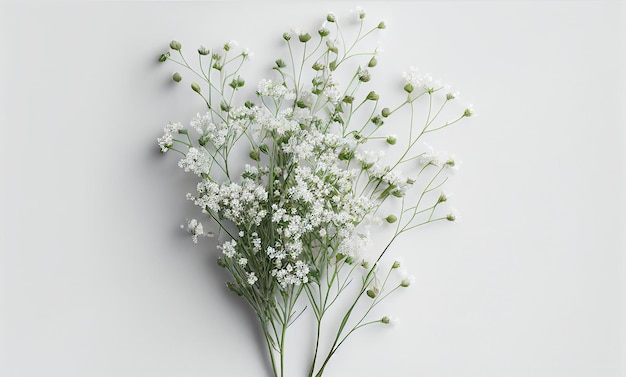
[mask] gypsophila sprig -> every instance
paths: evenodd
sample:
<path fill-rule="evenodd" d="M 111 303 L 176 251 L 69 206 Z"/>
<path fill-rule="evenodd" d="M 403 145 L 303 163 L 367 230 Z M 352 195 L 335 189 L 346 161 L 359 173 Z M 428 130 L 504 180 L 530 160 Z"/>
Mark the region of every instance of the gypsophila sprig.
<path fill-rule="evenodd" d="M 450 170 L 459 166 L 452 157 L 436 152 L 422 140 L 431 132 L 441 130 L 475 114 L 471 105 L 447 106 L 459 95 L 414 67 L 404 73 L 396 88 L 400 100 L 388 100 L 371 86 L 374 77 L 383 73 L 378 49 L 361 49 L 362 45 L 388 26 L 382 21 L 369 23 L 363 8 L 355 10 L 344 27 L 336 13 L 327 13 L 317 32 L 295 29 L 275 37 L 284 44 L 286 54 L 275 58 L 269 76 L 252 86 L 245 80 L 245 67 L 253 53 L 232 39 L 213 48 L 197 47 L 197 65 L 190 64 L 179 41 L 171 41 L 169 50 L 158 57 L 159 62 L 171 61 L 189 71 L 189 85 L 206 107 L 190 118 L 188 127 L 175 121 L 166 125 L 157 142 L 161 152 L 174 151 L 180 155 L 179 166 L 197 177 L 199 183 L 186 197 L 201 209 L 204 220 L 190 219 L 182 226 L 197 243 L 200 237 L 217 236 L 218 265 L 226 269 L 232 278 L 225 286 L 248 303 L 261 323 L 274 376 L 285 376 L 286 333 L 289 325 L 305 311 L 315 324 L 316 334 L 311 354 L 308 377 L 321 377 L 339 348 L 356 331 L 372 325 L 395 323 L 395 317 L 377 311 L 378 305 L 391 295 L 411 285 L 414 279 L 397 260 L 385 260 L 398 236 L 438 221 L 456 221 L 457 215 L 448 206 L 449 196 L 442 191 Z M 374 231 L 385 235 L 383 245 L 372 241 Z M 187 79 L 177 71 L 170 79 L 181 83 Z M 336 323 L 329 322 L 329 313 L 334 310 L 340 320 Z M 252 94 L 257 97 L 255 101 L 243 100 Z M 356 29 L 350 40 L 347 30 Z"/>

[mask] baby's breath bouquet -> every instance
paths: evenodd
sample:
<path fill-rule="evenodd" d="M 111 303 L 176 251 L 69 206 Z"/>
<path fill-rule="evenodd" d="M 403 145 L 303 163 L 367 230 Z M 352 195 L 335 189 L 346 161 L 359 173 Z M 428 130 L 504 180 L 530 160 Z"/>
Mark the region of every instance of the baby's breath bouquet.
<path fill-rule="evenodd" d="M 360 46 L 387 25 L 383 22 L 367 25 L 365 11 L 357 9 L 352 35 L 333 12 L 328 14 L 322 26 L 314 33 L 295 30 L 282 34 L 286 57 L 275 60 L 271 78 L 261 80 L 253 91 L 246 93 L 247 86 L 241 71 L 252 54 L 232 40 L 217 49 L 198 48 L 198 63 L 190 65 L 178 41 L 170 42 L 170 50 L 159 57 L 161 62 L 170 61 L 183 67 L 195 77 L 190 87 L 201 97 L 207 110 L 194 116 L 187 128 L 180 123 L 168 123 L 158 141 L 162 152 L 174 151 L 182 155 L 178 166 L 198 176 L 197 188 L 186 197 L 202 209 L 204 224 L 196 219 L 188 220 L 187 229 L 195 243 L 202 236 L 217 236 L 219 255 L 216 262 L 233 276 L 226 286 L 249 304 L 261 324 L 274 376 L 285 376 L 286 335 L 290 325 L 306 311 L 315 330 L 307 376 L 322 376 L 334 354 L 355 331 L 371 325 L 393 323 L 392 317 L 378 314 L 375 309 L 386 297 L 411 284 L 411 277 L 402 273 L 400 263 L 389 255 L 396 238 L 432 222 L 456 220 L 455 215 L 444 204 L 448 198 L 441 188 L 447 179 L 447 171 L 457 165 L 454 159 L 436 153 L 423 142 L 424 137 L 473 115 L 471 107 L 444 108 L 458 96 L 443 85 L 412 69 L 397 81 L 397 99 L 386 103 L 370 85 L 378 63 L 378 49 L 363 51 Z M 406 130 L 400 138 L 392 133 L 402 129 Z M 180 83 L 182 76 L 175 72 L 173 80 Z M 376 242 L 377 251 L 370 251 Z"/>

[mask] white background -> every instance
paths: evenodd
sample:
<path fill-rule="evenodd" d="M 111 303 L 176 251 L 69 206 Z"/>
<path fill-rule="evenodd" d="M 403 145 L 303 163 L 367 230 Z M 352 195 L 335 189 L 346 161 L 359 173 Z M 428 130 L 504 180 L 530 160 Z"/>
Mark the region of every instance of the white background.
<path fill-rule="evenodd" d="M 200 43 L 214 48 L 233 38 L 256 53 L 251 65 L 262 71 L 281 53 L 280 35 L 293 26 L 314 31 L 330 9 L 346 19 L 354 3 L 222 2 L 157 3 L 141 2 L 39 4 L 14 2 L 0 4 L 2 165 L 0 248 L 0 375 L 8 377 L 63 376 L 167 377 L 224 376 L 267 376 L 269 371 L 256 323 L 243 302 L 225 291 L 223 272 L 214 265 L 216 253 L 210 241 L 194 245 L 177 226 L 197 212 L 184 198 L 194 182 L 176 167 L 175 157 L 159 155 L 155 140 L 167 121 L 186 121 L 203 107 L 185 82 L 177 86 L 168 79 L 176 67 L 155 63 L 171 39 L 179 39 L 191 54 Z M 452 181 L 453 203 L 463 220 L 452 226 L 436 225 L 401 241 L 396 251 L 417 279 L 415 285 L 387 303 L 385 312 L 401 319 L 399 327 L 366 329 L 336 356 L 327 376 L 512 377 L 626 377 L 625 238 L 626 3 L 617 1 L 499 2 L 397 2 L 362 2 L 372 22 L 385 19 L 389 25 L 381 41 L 380 73 L 394 78 L 414 64 L 461 91 L 460 103 L 473 103 L 480 116 L 445 134 L 437 145 L 456 154 L 464 163 Z M 307 328 L 293 329 L 290 377 L 301 376 L 307 356 L 298 345 Z"/>

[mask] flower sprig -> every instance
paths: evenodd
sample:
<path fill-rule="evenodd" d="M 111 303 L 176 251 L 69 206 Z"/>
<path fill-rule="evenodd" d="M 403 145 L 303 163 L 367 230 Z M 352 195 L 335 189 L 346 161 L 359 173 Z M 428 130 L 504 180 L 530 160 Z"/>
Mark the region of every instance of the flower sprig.
<path fill-rule="evenodd" d="M 356 10 L 356 35 L 347 34 L 335 13 L 328 13 L 317 33 L 295 30 L 282 34 L 289 58 L 277 58 L 272 69 L 274 76 L 260 81 L 254 91 L 256 101 L 242 101 L 240 93 L 247 86 L 241 70 L 253 54 L 233 40 L 213 49 L 197 48 L 198 62 L 190 65 L 178 41 L 171 41 L 169 50 L 158 59 L 175 63 L 194 75 L 190 88 L 199 95 L 208 109 L 192 118 L 187 128 L 180 123 L 168 123 L 158 141 L 161 152 L 175 151 L 181 155 L 179 167 L 198 176 L 197 188 L 186 196 L 199 207 L 208 220 L 208 227 L 195 219 L 189 220 L 187 229 L 196 243 L 206 228 L 214 229 L 219 241 L 218 264 L 233 276 L 226 286 L 249 303 L 263 328 L 274 376 L 285 376 L 286 329 L 302 314 L 299 303 L 306 302 L 317 328 L 309 376 L 321 377 L 333 356 L 355 331 L 371 325 L 392 323 L 390 316 L 376 316 L 374 310 L 383 300 L 412 283 L 408 275 L 394 273 L 401 265 L 396 261 L 381 274 L 384 258 L 399 235 L 431 223 L 456 220 L 454 213 L 440 210 L 449 199 L 442 189 L 448 178 L 447 171 L 456 167 L 455 159 L 440 156 L 423 144 L 423 138 L 475 114 L 468 106 L 449 119 L 441 119 L 445 107 L 458 96 L 443 85 L 414 69 L 404 74 L 403 101 L 386 104 L 377 91 L 369 87 L 378 65 L 378 50 L 360 50 L 361 43 L 387 27 L 384 21 L 368 27 L 364 10 Z M 377 253 L 368 253 L 373 229 L 392 233 Z M 338 323 L 327 324 L 328 315 L 340 298 L 346 304 Z M 404 139 L 388 132 L 399 124 L 410 130 Z M 323 349 L 321 341 L 329 324 L 332 328 L 331 345 Z M 389 159 L 385 156 L 379 142 L 395 150 Z M 171 77 L 176 83 L 184 80 L 178 71 Z M 418 105 L 426 102 L 424 115 Z M 403 176 L 400 167 L 410 172 Z M 398 119 L 408 113 L 408 120 Z"/>

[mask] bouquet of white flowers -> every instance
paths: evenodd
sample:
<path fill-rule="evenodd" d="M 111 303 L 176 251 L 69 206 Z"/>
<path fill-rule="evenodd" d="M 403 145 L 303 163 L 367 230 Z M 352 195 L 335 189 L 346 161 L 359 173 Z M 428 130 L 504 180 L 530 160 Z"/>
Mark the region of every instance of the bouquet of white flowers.
<path fill-rule="evenodd" d="M 392 273 L 400 267 L 398 260 L 385 261 L 391 245 L 400 235 L 436 221 L 455 221 L 455 214 L 441 205 L 448 200 L 441 188 L 447 179 L 447 170 L 456 167 L 455 159 L 437 154 L 422 141 L 427 134 L 448 127 L 473 114 L 472 106 L 457 109 L 449 119 L 441 120 L 444 108 L 458 96 L 441 84 L 414 70 L 404 74 L 404 83 L 398 86 L 403 100 L 385 107 L 377 91 L 366 88 L 378 63 L 378 50 L 360 51 L 361 42 L 386 27 L 384 21 L 367 28 L 363 10 L 359 9 L 353 39 L 342 27 L 336 15 L 330 12 L 315 35 L 296 30 L 282 34 L 289 58 L 275 60 L 273 78 L 259 81 L 254 100 L 243 101 L 246 83 L 240 71 L 252 54 L 232 40 L 217 49 L 198 48 L 199 64 L 190 66 L 178 41 L 170 42 L 170 51 L 160 56 L 160 62 L 170 61 L 185 67 L 198 79 L 190 85 L 206 104 L 206 112 L 197 114 L 186 127 L 179 123 L 169 123 L 158 141 L 162 153 L 172 150 L 181 154 L 180 167 L 198 176 L 197 188 L 186 197 L 201 208 L 206 224 L 192 218 L 185 227 L 196 243 L 201 236 L 218 236 L 220 255 L 217 263 L 233 275 L 226 287 L 244 299 L 256 313 L 265 337 L 274 376 L 285 376 L 285 340 L 289 325 L 302 314 L 302 301 L 311 312 L 317 331 L 308 376 L 321 377 L 334 354 L 355 331 L 370 325 L 392 323 L 390 316 L 373 317 L 373 308 L 392 293 L 411 284 L 409 275 Z M 374 228 L 388 233 L 388 238 L 376 253 L 366 253 Z M 329 311 L 337 301 L 345 301 L 336 323 L 325 323 Z M 409 131 L 401 139 L 388 132 L 399 124 Z M 323 325 L 332 327 L 328 344 L 319 341 L 325 333 Z M 385 156 L 382 147 L 394 148 L 392 156 Z M 182 76 L 175 72 L 173 80 L 180 83 Z M 402 175 L 399 170 L 402 165 L 410 174 Z M 244 155 L 248 161 L 237 165 Z M 338 82 L 344 76 L 348 83 Z"/>

